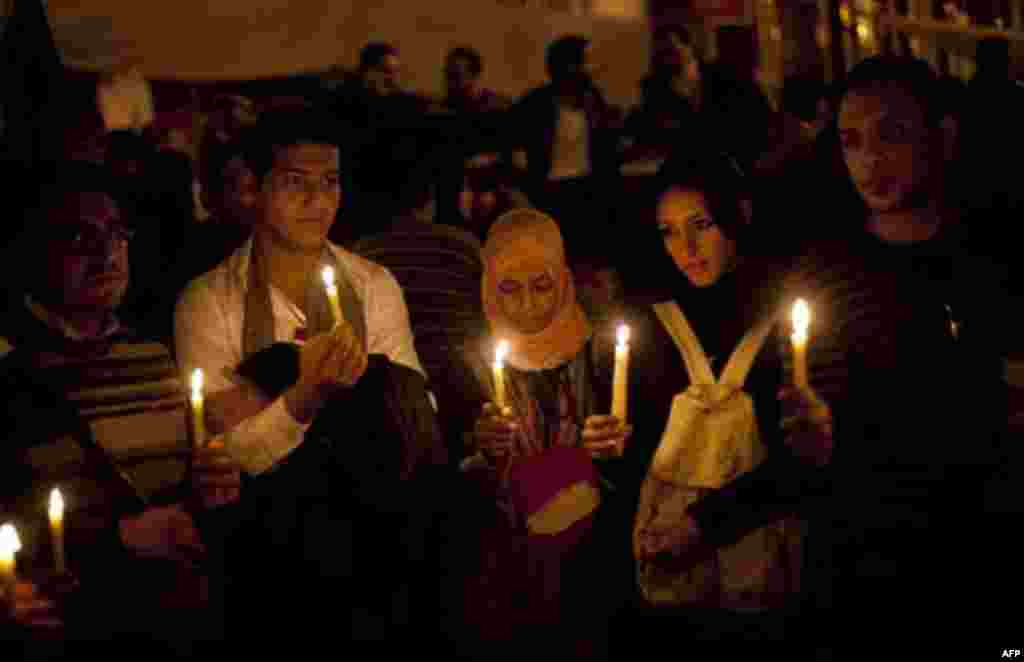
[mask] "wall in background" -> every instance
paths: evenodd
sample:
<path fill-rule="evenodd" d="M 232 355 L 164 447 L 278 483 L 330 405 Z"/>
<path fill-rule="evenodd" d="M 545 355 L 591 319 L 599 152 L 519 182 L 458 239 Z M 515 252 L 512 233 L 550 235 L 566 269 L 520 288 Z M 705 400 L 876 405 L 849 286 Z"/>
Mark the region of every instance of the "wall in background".
<path fill-rule="evenodd" d="M 440 92 L 442 62 L 447 49 L 464 43 L 479 49 L 485 58 L 484 83 L 511 97 L 545 81 L 544 46 L 562 33 L 579 33 L 592 38 L 591 56 L 597 79 L 613 103 L 628 104 L 637 99 L 637 83 L 647 70 L 649 33 L 646 16 L 634 14 L 641 9 L 637 0 L 594 0 L 584 13 L 532 6 L 510 7 L 502 2 L 442 1 L 415 4 L 406 0 L 371 0 L 362 2 L 265 0 L 178 0 L 173 3 L 150 3 L 133 0 L 48 0 L 53 34 L 67 65 L 87 69 L 108 69 L 135 63 L 149 78 L 201 81 L 255 79 L 355 66 L 359 49 L 370 39 L 397 43 L 402 53 L 405 86 L 430 96 Z"/>

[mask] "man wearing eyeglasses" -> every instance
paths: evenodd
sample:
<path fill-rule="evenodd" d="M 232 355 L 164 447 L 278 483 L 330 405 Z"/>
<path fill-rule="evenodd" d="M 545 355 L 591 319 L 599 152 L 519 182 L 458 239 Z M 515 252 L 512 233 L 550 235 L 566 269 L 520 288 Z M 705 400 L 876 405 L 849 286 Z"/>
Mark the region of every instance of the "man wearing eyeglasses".
<path fill-rule="evenodd" d="M 17 638 L 37 641 L 42 630 L 64 629 L 67 639 L 90 638 L 119 639 L 117 635 L 157 631 L 187 647 L 186 638 L 162 629 L 189 631 L 197 622 L 184 626 L 156 604 L 171 594 L 184 596 L 191 576 L 194 601 L 177 614 L 198 613 L 200 582 L 193 565 L 204 553 L 190 513 L 180 504 L 189 448 L 182 390 L 169 351 L 160 343 L 146 342 L 120 323 L 117 314 L 129 281 L 130 214 L 118 202 L 111 179 L 102 167 L 81 163 L 39 170 L 23 187 L 23 222 L 3 262 L 14 299 L 7 302 L 0 332 L 0 426 L 5 438 L 0 447 L 0 521 L 16 525 L 24 546 L 18 556 L 20 583 L 6 596 L 0 594 L 0 639 L 10 628 Z M 63 527 L 68 568 L 81 582 L 73 603 L 59 600 L 70 580 L 53 576 L 54 560 L 44 514 L 48 492 L 58 486 L 68 505 Z"/>

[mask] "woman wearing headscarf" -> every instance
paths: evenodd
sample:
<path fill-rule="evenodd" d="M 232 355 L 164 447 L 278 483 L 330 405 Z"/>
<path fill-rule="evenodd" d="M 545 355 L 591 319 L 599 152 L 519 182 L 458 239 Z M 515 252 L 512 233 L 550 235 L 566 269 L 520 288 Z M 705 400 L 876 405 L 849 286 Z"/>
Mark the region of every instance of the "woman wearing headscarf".
<path fill-rule="evenodd" d="M 596 538 L 602 526 L 597 517 L 609 485 L 602 477 L 605 462 L 616 462 L 632 429 L 612 417 L 600 414 L 609 411 L 606 395 L 611 389 L 597 385 L 598 363 L 604 360 L 590 320 L 579 304 L 558 226 L 552 218 L 528 208 L 505 213 L 491 228 L 483 252 L 485 268 L 481 295 L 493 342 L 475 350 L 479 379 L 491 392 L 491 362 L 498 341 L 508 342 L 504 373 L 507 406 L 502 410 L 488 402 L 471 432 L 475 451 L 463 464 L 463 470 L 474 486 L 478 510 L 488 514 L 483 521 L 466 604 L 470 630 L 484 640 L 480 653 L 490 659 L 515 654 L 517 644 L 545 642 L 545 653 L 593 660 L 605 631 L 600 603 L 585 583 L 609 571 Z"/>

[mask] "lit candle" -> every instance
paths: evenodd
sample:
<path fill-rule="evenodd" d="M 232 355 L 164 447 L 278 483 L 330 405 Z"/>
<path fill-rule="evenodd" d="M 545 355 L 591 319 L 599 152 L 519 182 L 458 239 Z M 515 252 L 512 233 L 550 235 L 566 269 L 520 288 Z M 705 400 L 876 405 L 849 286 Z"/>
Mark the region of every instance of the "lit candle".
<path fill-rule="evenodd" d="M 793 375 L 794 385 L 800 388 L 807 388 L 809 384 L 807 362 L 808 329 L 810 321 L 810 310 L 808 304 L 802 299 L 798 299 L 794 304 L 792 314 L 793 332 L 791 338 L 793 349 Z"/>
<path fill-rule="evenodd" d="M 65 506 L 64 501 L 59 489 L 55 488 L 51 491 L 49 503 L 49 516 L 52 539 L 55 569 L 58 574 L 64 574 L 66 570 L 65 551 L 63 529 L 64 510 Z"/>
<path fill-rule="evenodd" d="M 322 272 L 322 276 L 325 286 L 335 325 L 339 324 L 343 319 L 342 313 L 338 296 L 338 292 L 335 279 L 335 273 L 333 268 L 329 266 L 325 266 Z"/>
<path fill-rule="evenodd" d="M 493 368 L 493 372 L 495 395 L 494 401 L 500 412 L 503 411 L 507 405 L 506 392 L 504 374 L 504 362 L 509 350 L 509 343 L 506 341 L 500 341 L 497 346 Z"/>
<path fill-rule="evenodd" d="M 11 590 L 16 580 L 16 571 L 15 555 L 21 548 L 20 540 L 13 524 L 7 523 L 0 527 L 0 589 Z"/>
<path fill-rule="evenodd" d="M 204 378 L 203 371 L 197 368 L 193 372 L 191 378 L 191 395 L 190 399 L 193 425 L 193 442 L 196 447 L 200 448 L 204 445 L 206 437 L 206 431 L 204 413 L 204 399 L 203 390 Z"/>
<path fill-rule="evenodd" d="M 615 354 L 612 401 L 612 416 L 616 417 L 622 425 L 627 422 L 627 399 L 629 352 L 629 341 L 630 331 L 627 325 L 623 324 L 618 327 Z"/>

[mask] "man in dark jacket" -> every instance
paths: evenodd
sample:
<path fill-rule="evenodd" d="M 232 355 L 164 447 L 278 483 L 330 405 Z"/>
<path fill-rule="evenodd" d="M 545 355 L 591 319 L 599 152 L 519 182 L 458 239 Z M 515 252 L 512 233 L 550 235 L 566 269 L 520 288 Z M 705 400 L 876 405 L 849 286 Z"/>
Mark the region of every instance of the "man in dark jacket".
<path fill-rule="evenodd" d="M 551 43 L 546 51 L 546 63 L 551 82 L 529 92 L 511 109 L 508 120 L 510 139 L 508 149 L 525 151 L 527 180 L 526 191 L 534 205 L 552 215 L 560 225 L 571 263 L 600 255 L 609 222 L 607 207 L 594 202 L 604 198 L 617 173 L 616 139 L 612 131 L 613 113 L 588 73 L 586 60 L 588 40 L 578 36 L 565 36 Z"/>
<path fill-rule="evenodd" d="M 865 61 L 851 71 L 838 118 L 842 153 L 850 178 L 868 211 L 847 231 L 837 232 L 837 241 L 818 246 L 800 286 L 817 311 L 812 340 L 811 385 L 831 409 L 831 416 L 810 416 L 814 397 L 791 393 L 783 397 L 802 423 L 791 429 L 788 440 L 796 458 L 767 463 L 695 505 L 684 526 L 636 545 L 639 557 L 669 556 L 684 564 L 760 525 L 797 511 L 809 522 L 804 582 L 809 633 L 828 646 L 848 642 L 853 627 L 902 644 L 921 644 L 933 629 L 956 638 L 977 636 L 977 625 L 996 628 L 976 586 L 992 580 L 981 555 L 991 547 L 983 511 L 984 484 L 1000 460 L 999 443 L 1006 416 L 1001 360 L 1005 347 L 992 317 L 1004 309 L 999 269 L 976 248 L 976 238 L 967 237 L 965 222 L 942 202 L 944 149 L 951 127 L 936 94 L 937 80 L 926 64 L 912 59 L 880 57 Z"/>

